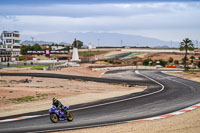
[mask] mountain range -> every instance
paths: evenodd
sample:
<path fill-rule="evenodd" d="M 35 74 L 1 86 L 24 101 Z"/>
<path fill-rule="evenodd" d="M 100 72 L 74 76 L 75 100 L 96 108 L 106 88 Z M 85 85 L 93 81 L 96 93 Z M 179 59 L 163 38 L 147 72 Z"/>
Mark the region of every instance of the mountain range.
<path fill-rule="evenodd" d="M 54 33 L 45 33 L 39 34 L 34 36 L 34 40 L 43 40 L 41 41 L 35 41 L 39 44 L 43 43 L 48 44 L 57 43 L 59 44 L 60 42 L 66 44 L 72 44 L 72 43 L 76 37 L 76 39 L 81 41 L 85 44 L 83 45 L 88 45 L 88 43 L 90 43 L 97 46 L 131 46 L 142 47 L 146 46 L 153 47 L 160 47 L 164 46 L 171 47 L 177 47 L 179 46 L 179 42 L 177 42 L 165 41 L 154 38 L 146 37 L 135 35 L 130 35 L 115 33 L 100 33 L 92 32 L 82 33 L 62 32 L 58 32 Z M 29 39 L 33 36 L 24 35 L 26 36 L 21 35 L 21 40 L 31 40 Z"/>

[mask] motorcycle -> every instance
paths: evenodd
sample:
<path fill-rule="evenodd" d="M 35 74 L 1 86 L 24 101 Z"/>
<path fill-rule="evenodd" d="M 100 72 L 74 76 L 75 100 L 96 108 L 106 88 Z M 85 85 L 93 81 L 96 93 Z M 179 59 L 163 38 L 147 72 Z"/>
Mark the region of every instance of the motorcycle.
<path fill-rule="evenodd" d="M 59 108 L 56 108 L 54 105 L 49 111 L 50 116 L 50 120 L 54 123 L 58 123 L 56 122 L 63 120 L 73 121 L 74 117 L 72 113 L 67 110 L 69 110 L 69 106 L 65 106 L 64 109 L 66 110 L 67 114 L 64 114 L 66 113 Z"/>

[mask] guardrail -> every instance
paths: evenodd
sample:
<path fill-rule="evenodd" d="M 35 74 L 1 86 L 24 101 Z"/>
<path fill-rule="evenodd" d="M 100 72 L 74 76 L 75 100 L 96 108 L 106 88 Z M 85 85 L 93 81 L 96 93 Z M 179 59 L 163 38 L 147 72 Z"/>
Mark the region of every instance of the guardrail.
<path fill-rule="evenodd" d="M 97 71 L 110 70 L 119 70 L 132 69 L 156 69 L 156 67 L 154 66 L 124 66 L 120 67 L 110 67 L 96 68 L 92 68 L 92 71 Z"/>

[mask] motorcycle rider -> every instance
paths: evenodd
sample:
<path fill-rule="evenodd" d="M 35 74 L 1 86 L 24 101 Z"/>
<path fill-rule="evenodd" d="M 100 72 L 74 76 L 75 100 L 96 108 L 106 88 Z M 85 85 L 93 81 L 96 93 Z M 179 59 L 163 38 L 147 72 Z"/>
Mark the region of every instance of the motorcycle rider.
<path fill-rule="evenodd" d="M 61 102 L 54 97 L 52 100 L 53 102 L 53 106 L 55 106 L 57 108 L 61 109 L 61 111 L 63 111 L 67 117 L 67 110 L 66 112 L 65 108 Z"/>

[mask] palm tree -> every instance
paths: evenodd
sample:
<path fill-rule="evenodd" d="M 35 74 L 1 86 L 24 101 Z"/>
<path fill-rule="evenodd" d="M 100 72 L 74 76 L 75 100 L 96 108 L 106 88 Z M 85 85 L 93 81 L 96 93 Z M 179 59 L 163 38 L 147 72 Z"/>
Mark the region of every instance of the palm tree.
<path fill-rule="evenodd" d="M 194 49 L 194 45 L 190 39 L 189 38 L 185 38 L 180 44 L 180 49 L 181 51 L 185 50 L 185 54 L 184 59 L 185 60 L 184 63 L 184 68 L 186 72 L 188 70 L 187 63 L 186 59 L 189 59 L 187 57 L 188 51 L 193 51 Z"/>

